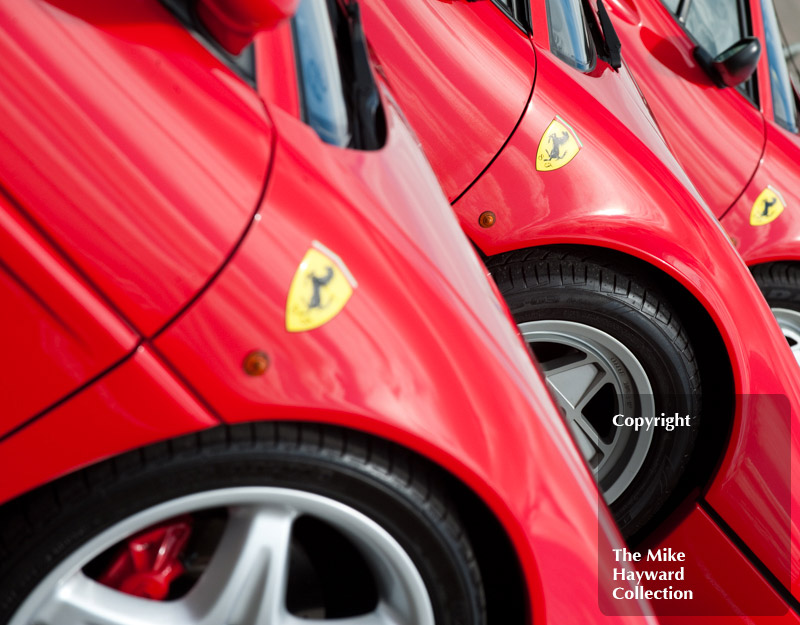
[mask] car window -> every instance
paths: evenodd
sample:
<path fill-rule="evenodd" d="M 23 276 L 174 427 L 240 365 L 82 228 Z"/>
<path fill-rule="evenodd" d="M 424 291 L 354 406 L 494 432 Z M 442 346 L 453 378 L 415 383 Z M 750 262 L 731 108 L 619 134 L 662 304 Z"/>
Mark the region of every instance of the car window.
<path fill-rule="evenodd" d="M 594 65 L 595 57 L 594 49 L 591 45 L 585 17 L 581 0 L 547 0 L 547 14 L 551 51 L 558 57 L 582 71 L 591 70 Z"/>
<path fill-rule="evenodd" d="M 746 29 L 742 23 L 738 0 L 692 0 L 685 16 L 685 27 L 700 45 L 714 57 L 724 51 L 743 37 Z"/>
<path fill-rule="evenodd" d="M 372 150 L 381 148 L 386 137 L 386 125 L 378 85 L 373 74 L 362 24 L 360 6 L 353 0 L 345 4 L 335 0 L 302 0 L 292 21 L 296 54 L 302 118 L 315 130 L 322 140 L 336 146 L 362 150 Z"/>
<path fill-rule="evenodd" d="M 789 72 L 796 89 L 800 90 L 800 4 L 795 0 L 776 0 L 775 5 L 779 27 L 782 31 L 784 44 L 784 55 L 787 60 Z"/>
<path fill-rule="evenodd" d="M 751 33 L 748 6 L 740 0 L 661 0 L 664 5 L 673 13 L 679 22 L 698 45 L 702 47 L 713 59 Z M 755 75 L 735 88 L 757 106 L 758 100 Z"/>
<path fill-rule="evenodd" d="M 779 27 L 774 7 L 771 0 L 762 0 L 762 10 L 764 21 L 766 46 L 768 57 L 771 88 L 773 99 L 773 109 L 776 122 L 793 132 L 798 132 L 797 119 L 797 111 L 795 107 L 795 100 L 784 51 L 783 41 Z"/>
<path fill-rule="evenodd" d="M 296 44 L 297 60 L 304 119 L 317 133 L 323 141 L 341 147 L 347 146 L 350 141 L 349 121 L 331 20 L 325 0 L 302 0 L 293 19 L 293 26 Z"/>
<path fill-rule="evenodd" d="M 784 49 L 785 56 L 789 61 L 789 69 L 791 78 L 797 91 L 800 92 L 800 43 L 796 43 L 792 44 L 788 44 Z"/>

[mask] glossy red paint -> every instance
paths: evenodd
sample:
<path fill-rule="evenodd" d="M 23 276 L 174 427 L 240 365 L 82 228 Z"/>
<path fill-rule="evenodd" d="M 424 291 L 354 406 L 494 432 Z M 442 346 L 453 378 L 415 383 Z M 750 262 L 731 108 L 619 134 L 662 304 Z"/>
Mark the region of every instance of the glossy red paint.
<path fill-rule="evenodd" d="M 797 418 L 800 399 L 795 360 L 749 272 L 670 151 L 626 64 L 616 73 L 600 59 L 593 70 L 582 73 L 567 66 L 550 51 L 544 0 L 532 1 L 533 31 L 531 43 L 537 57 L 534 92 L 522 120 L 502 151 L 473 185 L 460 189 L 454 208 L 466 233 L 483 252 L 490 256 L 506 251 L 553 244 L 572 244 L 621 252 L 676 280 L 701 304 L 713 320 L 726 345 L 737 395 L 733 438 L 721 468 L 710 487 L 709 497 L 725 512 L 724 518 L 748 541 L 759 531 L 765 532 L 760 544 L 772 540 L 771 560 L 761 548 L 758 552 L 780 572 L 786 570 L 773 538 L 787 527 L 777 510 L 758 509 L 760 500 L 786 491 L 788 472 L 776 475 L 768 442 L 785 433 L 782 421 L 759 424 L 763 435 L 752 440 L 742 435 L 759 417 L 743 396 L 776 394 L 788 396 L 793 420 Z M 675 95 L 690 102 L 695 119 L 670 140 L 694 155 L 693 174 L 708 172 L 709 155 L 696 156 L 704 144 L 700 130 L 725 127 L 726 143 L 713 147 L 723 161 L 736 159 L 730 177 L 711 176 L 704 191 L 719 199 L 715 211 L 720 216 L 742 191 L 758 166 L 764 134 L 762 116 L 748 104 L 739 102 L 725 122 L 705 122 L 704 99 L 713 93 L 707 83 L 691 92 L 688 86 L 675 87 Z M 679 43 L 674 28 L 662 44 L 653 40 L 659 37 L 642 25 L 656 1 L 619 0 L 613 4 L 622 33 L 636 31 L 650 64 L 664 74 L 678 72 L 676 80 L 702 80 L 685 42 Z M 556 114 L 567 121 L 584 145 L 572 162 L 555 172 L 536 173 L 535 160 L 540 139 Z M 432 113 L 455 126 L 454 133 L 467 129 L 453 108 L 428 105 L 437 99 L 424 81 L 395 85 L 399 101 L 411 119 Z M 422 57 L 424 38 L 413 34 L 425 17 L 406 18 L 399 7 L 389 16 L 380 0 L 365 0 L 368 26 L 375 32 L 410 31 L 410 39 L 420 42 Z M 416 69 L 402 66 L 418 57 L 401 54 L 378 36 L 371 43 L 383 67 L 413 78 Z M 515 40 L 522 33 L 509 19 L 505 32 L 462 32 L 478 49 L 492 46 L 496 39 Z M 755 484 L 746 473 L 735 470 L 743 462 L 767 468 L 774 481 Z M 465 95 L 493 80 L 492 72 L 474 64 L 469 67 L 471 81 Z M 444 148 L 423 131 L 420 136 L 424 150 L 434 159 Z M 492 141 L 487 137 L 468 136 L 478 142 L 463 150 L 466 154 L 483 154 Z M 492 228 L 479 228 L 479 215 L 489 209 L 498 216 Z M 751 501 L 739 507 L 729 493 L 746 489 Z M 465 11 L 476 5 L 456 3 Z M 659 87 L 665 93 L 672 89 L 669 84 Z M 736 550 L 731 542 L 723 549 Z"/>
<path fill-rule="evenodd" d="M 531 93 L 535 71 L 535 57 L 525 33 L 508 29 L 508 19 L 491 1 L 472 4 L 461 1 L 424 0 L 414 3 L 380 0 L 363 3 L 364 26 L 376 54 L 377 68 L 400 99 L 404 113 L 424 146 L 428 158 L 448 198 L 452 201 L 475 179 L 503 146 L 519 119 Z"/>
<path fill-rule="evenodd" d="M 109 308 L 106 302 L 94 292 L 86 282 L 15 209 L 4 195 L 0 195 L 0 303 L 0 322 L 4 328 L 13 329 L 5 332 L 2 344 L 4 357 L 0 361 L 0 403 L 3 407 L 0 417 L 0 438 L 120 360 L 135 347 L 138 337 Z"/>
<path fill-rule="evenodd" d="M 750 266 L 768 262 L 800 260 L 800 222 L 795 210 L 787 209 L 774 222 L 753 227 L 749 220 L 757 198 L 769 185 L 778 190 L 788 207 L 800 203 L 797 184 L 800 173 L 800 137 L 775 123 L 761 0 L 749 0 L 745 3 L 753 34 L 762 42 L 762 53 L 756 75 L 758 103 L 754 104 L 736 89 L 718 89 L 693 60 L 691 53 L 695 44 L 659 0 L 631 0 L 638 18 L 630 21 L 625 11 L 619 11 L 618 2 L 611 3 L 619 18 L 618 28 L 627 62 L 631 65 L 669 143 L 688 174 L 718 216 L 745 262 Z M 783 418 L 744 419 L 736 423 L 732 440 L 717 477 L 706 495 L 707 501 L 795 598 L 800 598 L 800 575 L 791 569 L 787 547 L 790 543 L 793 563 L 800 548 L 800 535 L 790 519 L 800 513 L 800 498 L 791 488 L 792 467 L 796 467 L 799 441 L 797 430 Z M 775 367 L 773 359 L 764 357 L 762 374 Z M 753 322 L 740 318 L 738 328 L 745 333 Z M 742 167 L 751 161 L 755 170 L 747 177 Z M 796 424 L 797 410 L 792 409 L 792 424 Z M 721 192 L 720 180 L 731 190 Z M 775 452 L 790 443 L 785 454 Z M 666 55 L 663 50 L 681 51 Z"/>
<path fill-rule="evenodd" d="M 242 247 L 211 288 L 155 342 L 157 349 L 187 376 L 227 423 L 266 418 L 340 423 L 396 441 L 435 460 L 473 487 L 507 525 L 527 574 L 535 620 L 557 623 L 574 613 L 590 622 L 598 617 L 596 594 L 597 517 L 585 523 L 597 494 L 584 480 L 563 487 L 555 475 L 586 474 L 576 455 L 570 455 L 571 467 L 562 460 L 571 444 L 544 388 L 530 378 L 529 360 L 504 311 L 485 283 L 471 279 L 479 270 L 474 253 L 456 242 L 462 238 L 444 213 L 424 211 L 425 198 L 436 192 L 434 179 L 412 158 L 414 141 L 392 111 L 389 117 L 389 141 L 381 154 L 358 154 L 320 145 L 310 160 L 306 149 L 297 149 L 315 140 L 311 131 L 277 110 L 273 114 L 278 134 L 274 171 L 260 216 Z M 322 243 L 340 256 L 359 284 L 349 304 L 334 320 L 313 332 L 288 335 L 283 328 L 285 290 L 310 243 L 323 232 Z M 241 374 L 241 360 L 253 348 L 265 349 L 273 364 L 265 377 L 253 378 Z M 331 187 L 350 168 L 369 174 L 364 179 L 380 183 L 371 189 L 361 183 Z M 521 418 L 531 401 L 549 417 Z M 393 209 L 402 197 L 405 217 L 401 221 Z M 330 208 L 316 212 L 310 197 Z M 571 509 L 581 521 L 576 526 L 564 509 Z M 540 505 L 555 495 L 561 502 L 554 506 Z M 575 584 L 580 585 L 582 600 L 574 602 Z M 570 572 L 571 585 L 556 571 Z M 298 180 L 310 185 L 299 191 Z"/>
<path fill-rule="evenodd" d="M 610 249 L 641 259 L 678 281 L 696 297 L 713 318 L 729 350 L 738 394 L 787 393 L 797 398 L 798 386 L 792 375 L 791 354 L 752 278 L 703 204 L 687 191 L 685 177 L 651 126 L 628 124 L 605 108 L 576 110 L 571 102 L 598 98 L 582 84 L 603 79 L 580 74 L 575 81 L 548 82 L 547 70 L 561 61 L 541 52 L 536 96 L 519 128 L 502 153 L 475 185 L 454 206 L 465 231 L 487 255 L 533 246 L 566 243 Z M 542 175 L 530 175 L 540 136 L 554 116 L 572 110 L 568 119 L 585 145 L 573 162 L 560 170 Z M 478 215 L 490 205 L 497 213 L 497 223 L 491 230 L 478 227 Z M 769 374 L 760 367 L 766 362 L 782 362 L 786 369 Z M 629 112 L 640 103 L 628 92 Z M 611 163 L 607 156 L 608 150 L 618 155 Z M 725 287 L 729 284 L 739 285 L 735 292 Z M 657 149 L 649 149 L 645 141 L 651 141 Z M 595 171 L 603 171 L 602 177 L 593 177 Z M 619 76 L 607 73 L 610 82 Z M 540 198 L 534 205 L 529 198 Z"/>
<path fill-rule="evenodd" d="M 0 501 L 5 502 L 20 494 L 76 469 L 140 446 L 214 426 L 220 423 L 175 376 L 148 347 L 140 346 L 130 358 L 99 380 L 0 443 L 0 471 L 15 478 L 0 482 Z"/>
<path fill-rule="evenodd" d="M 650 107 L 665 134 L 670 147 L 715 215 L 721 217 L 739 197 L 758 167 L 764 143 L 764 120 L 759 110 L 736 89 L 718 89 L 692 55 L 695 45 L 659 0 L 630 0 L 626 6 L 636 9 L 635 22 L 620 7 L 620 0 L 612 0 L 608 5 L 615 19 L 615 25 L 623 42 L 623 57 L 640 81 Z M 721 173 L 708 176 L 708 166 Z"/>
<path fill-rule="evenodd" d="M 73 0 L 2 3 L 0 19 L 6 25 L 0 47 L 6 61 L 0 70 L 0 80 L 5 86 L 0 104 L 6 120 L 1 129 L 0 185 L 141 334 L 152 335 L 203 287 L 209 276 L 221 266 L 250 221 L 259 200 L 269 160 L 271 133 L 260 101 L 251 89 L 197 42 L 158 2 L 121 3 L 117 6 Z M 137 28 L 135 24 L 155 24 L 153 28 Z M 41 47 L 41 40 L 51 41 L 51 47 Z"/>
<path fill-rule="evenodd" d="M 800 260 L 800 225 L 793 211 L 785 211 L 776 221 L 763 226 L 751 227 L 749 220 L 755 199 L 769 184 L 778 189 L 790 205 L 797 205 L 797 163 L 800 158 L 800 137 L 777 124 L 774 117 L 768 59 L 764 42 L 764 22 L 760 0 L 747 1 L 748 15 L 752 24 L 752 34 L 762 42 L 762 53 L 756 75 L 758 101 L 756 105 L 735 89 L 718 89 L 693 59 L 692 52 L 695 45 L 659 0 L 629 0 L 636 5 L 639 20 L 631 25 L 613 1 L 610 6 L 619 14 L 618 29 L 625 45 L 625 58 L 641 81 L 642 87 L 670 146 L 692 180 L 735 242 L 737 250 L 749 266 L 779 260 Z M 677 50 L 679 54 L 664 55 L 666 49 Z M 713 164 L 715 173 L 709 173 L 706 164 Z M 720 185 L 728 186 L 731 191 L 721 192 Z"/>
<path fill-rule="evenodd" d="M 782 371 L 766 377 L 759 369 L 762 362 L 776 360 L 788 365 L 792 358 L 757 288 L 666 145 L 632 77 L 624 66 L 618 74 L 600 59 L 592 72 L 585 74 L 572 69 L 550 53 L 547 29 L 536 24 L 531 42 L 537 57 L 536 89 L 519 126 L 495 161 L 454 205 L 463 228 L 479 248 L 489 256 L 508 250 L 558 243 L 579 244 L 616 250 L 644 260 L 677 280 L 700 301 L 712 317 L 727 344 L 739 393 L 786 392 L 797 398 L 798 387 L 792 376 Z M 585 146 L 568 166 L 553 172 L 536 173 L 534 160 L 541 135 L 555 115 L 561 115 L 574 129 Z M 397 87 L 398 99 L 406 111 L 418 110 L 426 105 L 427 92 L 421 88 L 412 93 Z M 397 52 L 377 37 L 371 43 L 384 68 L 393 66 Z M 378 22 L 389 17 L 381 12 L 383 4 L 366 0 L 364 13 L 367 26 L 377 29 Z M 479 228 L 478 216 L 489 207 L 498 215 L 493 228 Z M 492 78 L 473 65 L 469 72 L 476 85 Z M 503 36 L 514 39 L 521 32 L 509 19 Z M 531 3 L 534 17 L 545 14 L 543 1 Z M 404 30 L 415 22 L 384 25 L 384 29 Z M 421 134 L 423 149 L 435 152 L 440 146 L 431 146 Z M 456 123 L 448 108 L 439 115 Z M 725 287 L 727 283 L 741 285 L 734 293 Z M 481 145 L 467 151 L 476 154 Z M 476 45 L 489 46 L 485 40 Z"/>
<path fill-rule="evenodd" d="M 256 63 L 256 82 L 260 93 L 265 100 L 269 102 L 272 108 L 280 108 L 295 117 L 300 117 L 301 109 L 298 81 L 296 73 L 293 69 L 294 61 L 294 47 L 291 24 L 287 22 L 279 25 L 270 32 L 258 36 L 254 47 L 258 49 L 263 58 L 271 59 L 271 63 Z"/>
<path fill-rule="evenodd" d="M 762 619 L 777 619 L 769 622 L 796 623 L 800 621 L 781 597 L 764 579 L 762 575 L 719 528 L 703 509 L 695 505 L 681 523 L 657 539 L 636 549 L 644 555 L 642 561 L 635 564 L 611 561 L 603 575 L 612 578 L 614 569 L 646 571 L 683 570 L 683 580 L 659 581 L 643 580 L 643 587 L 655 591 L 669 586 L 676 590 L 691 590 L 694 598 L 680 601 L 653 601 L 652 606 L 657 611 L 660 623 L 702 623 L 718 621 L 728 623 L 758 623 L 760 614 Z M 656 552 L 660 549 L 671 549 L 673 553 L 684 552 L 686 560 L 665 566 L 664 562 L 646 560 L 649 550 Z M 609 599 L 600 602 L 608 613 L 613 613 L 623 601 Z M 696 615 L 720 615 L 714 617 Z"/>
<path fill-rule="evenodd" d="M 430 427 L 427 412 L 439 401 L 451 402 L 450 389 L 437 389 L 435 383 L 422 392 L 417 381 L 418 353 L 437 361 L 432 371 L 472 360 L 469 352 L 459 352 L 476 339 L 513 356 L 521 367 L 528 357 L 515 335 L 486 326 L 458 339 L 466 331 L 450 324 L 445 337 L 435 320 L 445 304 L 472 310 L 478 319 L 497 319 L 504 311 L 487 284 L 462 277 L 481 270 L 472 250 L 449 242 L 463 238 L 445 213 L 425 211 L 423 198 L 438 195 L 435 179 L 413 161 L 413 141 L 394 115 L 385 155 L 330 148 L 315 151 L 313 160 L 299 148 L 314 140 L 313 131 L 303 125 L 283 122 L 275 154 L 274 174 L 258 217 L 241 249 L 207 293 L 155 341 L 155 347 L 175 364 L 227 422 L 249 421 L 258 416 L 264 404 L 294 406 L 299 397 L 317 415 L 344 411 L 350 397 L 362 397 L 373 414 L 391 415 L 418 428 Z M 291 335 L 285 331 L 286 289 L 314 238 L 338 255 L 359 284 L 345 311 L 316 331 Z M 241 380 L 242 360 L 254 348 L 268 353 L 271 364 L 267 377 Z M 374 366 L 337 373 L 339 356 L 335 346 L 341 339 Z M 352 184 L 342 189 L 326 181 L 342 179 L 349 168 L 362 171 L 369 184 Z M 460 391 L 459 405 L 447 414 L 468 414 L 473 401 L 471 385 Z M 419 319 L 397 305 L 398 300 L 424 302 Z M 411 162 L 401 178 L 391 173 L 390 162 Z M 402 220 L 386 209 L 392 201 L 408 207 Z M 425 271 L 430 266 L 432 284 L 411 276 Z M 391 390 L 376 386 L 375 379 L 393 380 Z M 187 367 L 181 363 L 214 363 L 213 367 Z M 276 124 L 290 117 L 275 111 Z M 402 179 L 416 179 L 413 188 L 400 183 Z M 312 405 L 308 404 L 309 387 L 314 388 Z M 309 233 L 307 223 L 313 223 L 317 234 Z M 399 348 L 403 343 L 410 348 L 404 356 Z M 380 202 L 364 200 L 379 193 Z M 316 202 L 328 207 L 321 215 Z M 473 436 L 465 426 L 462 437 Z M 330 372 L 320 379 L 318 370 Z"/>
<path fill-rule="evenodd" d="M 258 32 L 276 27 L 279 23 L 295 13 L 300 0 L 198 0 L 197 11 L 202 21 L 227 51 L 233 54 L 239 54 Z"/>
<path fill-rule="evenodd" d="M 752 406 L 751 412 L 761 418 L 746 419 L 737 424 L 732 436 L 733 442 L 714 482 L 706 495 L 706 500 L 772 573 L 777 581 L 798 597 L 800 589 L 800 580 L 794 564 L 798 547 L 798 531 L 792 519 L 800 510 L 800 498 L 792 483 L 797 478 L 796 469 L 800 464 L 800 435 L 798 431 L 796 415 L 791 416 L 787 400 L 781 396 L 753 396 L 744 400 Z"/>
<path fill-rule="evenodd" d="M 0 41 L 9 59 L 37 58 L 27 68 L 47 67 L 52 83 L 72 85 L 79 77 L 74 64 L 59 63 L 73 48 L 102 51 L 131 97 L 141 90 L 150 110 L 169 111 L 176 126 L 204 122 L 193 130 L 213 144 L 204 152 L 196 135 L 189 138 L 198 160 L 181 161 L 154 120 L 125 132 L 131 111 L 115 89 L 63 92 L 88 99 L 52 98 L 48 123 L 35 109 L 25 135 L 8 138 L 19 154 L 51 152 L 53 185 L 64 199 L 80 191 L 88 204 L 50 204 L 35 186 L 42 178 L 29 162 L 11 177 L 7 162 L 0 161 L 0 176 L 29 217 L 59 245 L 55 250 L 35 240 L 57 277 L 66 276 L 62 288 L 81 304 L 74 316 L 90 337 L 112 331 L 129 355 L 109 372 L 0 442 L 0 474 L 15 478 L 0 481 L 1 503 L 70 472 L 122 452 L 229 422 L 268 420 L 323 421 L 388 439 L 424 455 L 462 481 L 494 512 L 517 550 L 533 623 L 643 623 L 638 616 L 605 619 L 596 602 L 598 538 L 621 545 L 608 513 L 598 505 L 598 493 L 501 301 L 452 215 L 434 177 L 388 93 L 383 93 L 388 135 L 381 151 L 360 152 L 327 146 L 293 114 L 290 100 L 266 104 L 272 123 L 247 86 L 190 39 L 156 2 L 96 5 L 75 0 L 67 12 L 46 2 L 23 7 L 6 1 L 2 11 L 29 11 L 42 26 Z M 286 297 L 295 270 L 314 239 L 336 252 L 359 282 L 351 300 L 333 321 L 308 333 L 288 333 L 284 328 Z M 82 121 L 96 172 L 123 177 L 137 205 L 104 194 L 69 167 L 68 125 Z M 27 84 L 19 74 L 0 89 L 0 111 L 18 111 L 17 90 L 30 101 L 51 83 L 37 75 Z M 180 164 L 189 168 L 186 193 L 146 202 L 139 185 L 156 188 L 167 174 L 176 175 Z M 266 351 L 272 364 L 264 376 L 252 377 L 242 370 L 243 357 L 254 349 Z M 248 203 L 262 186 L 268 140 L 274 140 L 274 166 L 256 216 Z M 165 74 L 190 91 L 183 111 L 162 82 Z M 150 335 L 208 282 L 208 288 L 154 340 Z M 169 263 L 158 253 L 168 232 L 183 256 Z M 217 265 L 246 229 L 244 241 L 217 277 Z M 220 236 L 211 244 L 198 233 L 210 234 L 214 220 L 220 221 Z M 114 238 L 89 239 L 102 222 Z M 141 53 L 164 72 L 143 72 Z M 217 183 L 230 183 L 230 198 L 216 197 Z M 283 42 L 265 42 L 269 50 L 286 44 L 286 30 L 277 30 Z M 123 238 L 133 214 L 140 230 Z M 1 12 L 2 24 L 13 32 L 17 22 Z M 200 161 L 213 183 L 196 177 Z M 22 394 L 36 391 L 33 381 L 15 390 Z M 143 336 L 126 329 L 123 317 L 134 323 Z M 20 218 L 4 204 L 8 222 Z M 50 288 L 44 278 L 30 288 Z M 84 73 L 106 81 L 89 66 Z M 276 77 L 292 70 L 286 66 L 276 69 Z M 69 32 L 82 44 L 64 41 Z M 96 146 L 103 134 L 106 152 Z"/>
<path fill-rule="evenodd" d="M 751 182 L 744 190 L 740 198 L 721 220 L 723 226 L 735 240 L 737 249 L 749 266 L 781 260 L 800 261 L 800 217 L 796 209 L 800 204 L 800 159 L 800 138 L 770 122 L 766 129 L 767 141 L 761 164 Z M 751 212 L 759 195 L 769 186 L 775 188 L 784 199 L 787 208 L 774 222 L 761 226 L 750 226 Z"/>

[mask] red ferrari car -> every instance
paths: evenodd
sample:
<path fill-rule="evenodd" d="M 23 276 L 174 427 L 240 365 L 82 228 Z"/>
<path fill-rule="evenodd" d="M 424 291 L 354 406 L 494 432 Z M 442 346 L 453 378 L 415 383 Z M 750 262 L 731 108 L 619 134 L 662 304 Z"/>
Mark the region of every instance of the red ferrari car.
<path fill-rule="evenodd" d="M 622 43 L 623 56 L 635 73 L 668 143 L 726 231 L 756 279 L 796 357 L 800 356 L 800 220 L 796 208 L 800 200 L 800 127 L 797 92 L 792 87 L 782 43 L 782 32 L 772 0 L 664 0 L 609 0 Z M 792 554 L 784 541 L 765 541 L 757 529 L 762 521 L 736 513 L 731 500 L 731 529 L 741 536 L 762 567 L 776 574 L 795 611 L 800 610 L 800 579 L 795 562 L 799 541 L 795 524 L 791 524 Z M 797 467 L 797 425 L 792 426 L 792 467 Z M 796 491 L 791 495 L 790 517 L 796 518 L 798 505 Z M 752 469 L 758 473 L 764 466 L 756 462 Z M 749 501 L 751 496 L 742 492 L 742 501 Z M 788 509 L 780 514 L 788 520 Z"/>
<path fill-rule="evenodd" d="M 295 3 L 263 0 L 220 3 L 9 0 L 0 2 L 0 136 L 0 291 L 3 357 L 0 366 L 0 623 L 53 624 L 235 623 L 389 625 L 603 622 L 596 594 L 613 583 L 597 576 L 598 539 L 621 548 L 617 532 L 569 435 L 506 311 L 445 201 L 434 176 L 389 95 L 371 74 L 357 6 L 306 0 L 291 23 L 282 20 Z M 259 28 L 272 57 L 254 65 L 251 49 L 234 56 Z M 645 623 L 635 616 L 611 622 Z"/>
<path fill-rule="evenodd" d="M 782 43 L 783 38 L 772 0 L 700 0 L 693 2 L 673 0 L 609 0 L 623 43 L 624 57 L 634 71 L 673 152 L 728 233 L 758 282 L 798 360 L 800 360 L 800 218 L 794 208 L 800 203 L 800 127 L 797 95 L 792 86 Z"/>
<path fill-rule="evenodd" d="M 703 536 L 691 549 L 704 556 L 707 574 L 717 576 L 716 592 L 732 614 L 759 614 L 742 605 L 738 567 L 760 562 L 753 588 L 784 588 L 788 583 L 789 532 L 790 486 L 789 454 L 798 454 L 787 420 L 798 416 L 796 363 L 754 280 L 670 152 L 627 66 L 621 62 L 619 41 L 602 2 L 575 0 L 499 0 L 478 2 L 425 0 L 365 0 L 365 24 L 380 70 L 398 98 L 468 236 L 483 255 L 523 334 L 542 364 L 546 378 L 623 531 L 637 541 L 694 487 L 688 506 L 662 528 L 674 541 Z M 628 412 L 651 418 L 674 414 L 698 416 L 679 432 L 632 430 L 610 416 Z M 793 406 L 766 411 L 770 394 L 787 394 Z M 637 0 L 619 0 L 614 7 L 632 7 Z M 703 154 L 704 141 L 695 139 L 696 154 Z"/>

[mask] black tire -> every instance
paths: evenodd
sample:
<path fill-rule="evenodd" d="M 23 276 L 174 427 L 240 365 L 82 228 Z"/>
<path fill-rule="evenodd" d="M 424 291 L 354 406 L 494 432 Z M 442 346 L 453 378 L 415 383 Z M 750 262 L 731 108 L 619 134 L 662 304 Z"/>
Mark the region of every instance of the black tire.
<path fill-rule="evenodd" d="M 327 426 L 260 423 L 214 429 L 125 454 L 64 478 L 0 507 L 0 623 L 6 623 L 54 567 L 90 539 L 139 512 L 189 495 L 240 486 L 267 486 L 320 495 L 358 511 L 387 531 L 409 556 L 425 584 L 437 625 L 485 625 L 485 602 L 480 573 L 470 545 L 451 506 L 428 466 L 393 445 Z"/>
<path fill-rule="evenodd" d="M 779 325 L 791 348 L 795 351 L 800 350 L 800 264 L 788 262 L 777 262 L 771 264 L 755 266 L 751 271 L 764 297 L 775 315 Z"/>
<path fill-rule="evenodd" d="M 551 321 L 568 333 L 574 330 L 611 337 L 626 347 L 639 363 L 652 389 L 652 400 L 657 413 L 691 415 L 690 427 L 676 427 L 672 432 L 657 427 L 640 468 L 625 475 L 630 482 L 609 506 L 624 536 L 630 537 L 657 514 L 684 474 L 697 437 L 702 408 L 700 375 L 693 348 L 679 319 L 654 284 L 631 275 L 625 267 L 567 249 L 550 248 L 517 251 L 488 259 L 487 265 L 518 324 Z M 541 362 L 562 352 L 553 351 L 556 340 L 529 344 Z M 594 416 L 598 431 L 606 427 L 615 413 L 605 415 L 612 408 L 612 393 L 603 398 L 601 416 Z M 608 496 L 610 479 L 620 479 L 624 468 L 612 469 L 606 481 L 599 483 L 601 491 Z M 631 405 L 632 397 L 615 392 L 616 406 Z M 556 400 L 564 407 L 563 401 L 557 395 Z"/>

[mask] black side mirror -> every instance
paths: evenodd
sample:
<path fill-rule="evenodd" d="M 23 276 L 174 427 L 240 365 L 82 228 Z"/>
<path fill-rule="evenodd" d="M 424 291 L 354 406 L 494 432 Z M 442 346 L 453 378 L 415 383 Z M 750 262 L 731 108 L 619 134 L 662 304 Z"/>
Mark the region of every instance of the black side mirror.
<path fill-rule="evenodd" d="M 721 88 L 737 86 L 749 78 L 755 72 L 761 53 L 761 43 L 756 37 L 747 37 L 734 44 L 714 58 L 701 46 L 695 47 L 694 54 L 696 60 L 717 86 Z"/>

